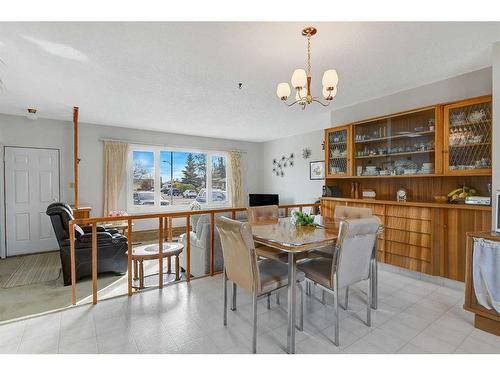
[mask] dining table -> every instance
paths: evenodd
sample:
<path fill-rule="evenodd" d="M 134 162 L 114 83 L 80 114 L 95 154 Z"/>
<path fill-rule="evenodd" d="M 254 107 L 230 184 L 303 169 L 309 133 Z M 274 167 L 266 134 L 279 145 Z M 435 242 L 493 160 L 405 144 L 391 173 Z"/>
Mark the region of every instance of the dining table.
<path fill-rule="evenodd" d="M 320 217 L 315 219 L 316 224 L 312 226 L 300 226 L 295 224 L 292 218 L 288 217 L 275 220 L 263 221 L 251 223 L 251 227 L 254 241 L 260 244 L 281 250 L 287 253 L 288 267 L 288 317 L 287 340 L 287 351 L 291 354 L 295 354 L 295 332 L 296 310 L 296 287 L 297 259 L 309 251 L 323 247 L 334 245 L 337 239 L 339 222 Z"/>

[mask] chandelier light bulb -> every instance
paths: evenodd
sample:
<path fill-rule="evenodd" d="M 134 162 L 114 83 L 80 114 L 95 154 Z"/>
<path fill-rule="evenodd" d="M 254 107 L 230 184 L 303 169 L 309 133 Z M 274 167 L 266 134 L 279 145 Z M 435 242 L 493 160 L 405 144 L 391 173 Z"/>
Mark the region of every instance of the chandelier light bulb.
<path fill-rule="evenodd" d="M 287 100 L 290 95 L 291 91 L 290 87 L 288 83 L 284 82 L 285 83 L 279 83 L 277 87 L 277 96 L 282 100 Z"/>
<path fill-rule="evenodd" d="M 336 70 L 335 69 L 331 69 L 324 72 L 322 80 L 322 85 L 325 87 L 332 88 L 337 86 L 338 82 L 338 75 Z"/>
<path fill-rule="evenodd" d="M 292 76 L 291 81 L 293 87 L 295 88 L 302 87 L 306 86 L 307 82 L 307 75 L 305 70 L 303 69 L 297 69 L 293 72 Z"/>

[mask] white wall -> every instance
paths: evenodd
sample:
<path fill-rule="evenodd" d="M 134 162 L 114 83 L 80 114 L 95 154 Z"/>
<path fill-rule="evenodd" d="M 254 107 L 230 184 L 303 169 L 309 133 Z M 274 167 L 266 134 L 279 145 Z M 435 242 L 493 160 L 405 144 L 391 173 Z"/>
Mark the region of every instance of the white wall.
<path fill-rule="evenodd" d="M 330 118 L 326 118 L 323 127 L 338 126 L 369 118 L 445 102 L 484 95 L 492 94 L 492 68 L 487 68 L 470 73 L 391 95 L 364 102 L 332 111 Z M 301 158 L 300 154 L 303 147 L 310 147 L 313 154 L 311 160 L 324 160 L 324 155 L 321 146 L 324 135 L 323 131 L 315 131 L 307 133 L 263 143 L 262 155 L 263 175 L 263 193 L 279 193 L 281 203 L 293 203 L 310 202 L 321 195 L 322 181 L 309 181 L 309 163 Z M 286 169 L 284 178 L 272 176 L 272 159 L 293 152 L 297 155 L 295 167 Z M 496 134 L 494 153 L 500 159 L 500 134 Z M 500 46 L 497 50 L 498 65 L 497 74 L 498 89 L 500 90 Z M 493 120 L 500 125 L 500 107 L 493 111 L 499 116 Z M 498 188 L 500 188 L 500 171 L 495 174 Z M 497 165 L 494 157 L 493 164 Z"/>
<path fill-rule="evenodd" d="M 320 161 L 324 160 L 324 152 L 322 146 L 324 130 L 317 130 L 317 131 L 306 133 L 299 136 L 293 136 L 267 142 L 263 144 L 261 165 L 263 169 L 262 173 L 263 189 L 263 193 L 276 193 L 280 195 L 280 204 L 307 203 L 311 203 L 318 199 L 322 193 L 323 180 L 310 180 L 309 173 L 309 166 L 311 161 Z M 289 156 L 290 153 L 294 153 L 294 166 L 285 168 L 283 177 L 277 176 L 272 172 L 273 166 L 272 162 L 274 158 L 279 159 L 283 156 Z M 302 150 L 307 147 L 311 150 L 312 154 L 309 159 L 302 158 Z M 328 123 L 327 117 L 324 124 Z"/>
<path fill-rule="evenodd" d="M 246 142 L 200 137 L 186 136 L 182 135 L 80 123 L 79 130 L 79 155 L 81 159 L 79 173 L 79 197 L 80 205 L 89 204 L 92 208 L 92 216 L 102 216 L 104 187 L 103 164 L 103 143 L 101 139 L 114 139 L 147 144 L 184 147 L 188 149 L 239 150 L 245 152 L 243 159 L 243 173 L 246 190 L 250 192 L 259 192 L 261 188 L 261 179 L 255 177 L 260 175 L 260 152 L 261 146 L 257 143 Z M 39 119 L 35 121 L 31 121 L 21 116 L 0 115 L 0 146 L 13 146 L 51 148 L 60 149 L 61 165 L 61 200 L 73 203 L 73 189 L 69 187 L 73 179 L 73 127 L 72 122 Z M 5 254 L 3 233 L 5 213 L 4 214 L 3 181 L 0 185 L 0 239 L 0 257 Z M 126 210 L 126 197 L 124 188 L 119 200 L 120 209 Z M 0 175 L 3 176 L 3 162 L 0 166 Z M 135 229 L 144 229 L 143 225 L 138 224 Z M 199 132 L 202 133 L 202 125 Z"/>

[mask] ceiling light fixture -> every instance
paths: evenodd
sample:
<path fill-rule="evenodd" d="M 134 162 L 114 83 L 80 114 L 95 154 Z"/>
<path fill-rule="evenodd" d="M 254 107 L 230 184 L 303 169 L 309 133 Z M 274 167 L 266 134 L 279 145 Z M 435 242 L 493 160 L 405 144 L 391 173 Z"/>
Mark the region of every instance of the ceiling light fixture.
<path fill-rule="evenodd" d="M 37 110 L 34 108 L 28 108 L 27 111 L 26 117 L 31 120 L 37 120 L 38 116 L 37 115 Z"/>
<path fill-rule="evenodd" d="M 279 83 L 277 87 L 277 96 L 286 104 L 290 107 L 296 104 L 301 105 L 304 110 L 308 104 L 315 102 L 327 107 L 337 94 L 338 75 L 335 69 L 326 70 L 323 75 L 322 82 L 323 87 L 322 94 L 327 103 L 323 103 L 318 97 L 313 97 L 311 93 L 311 82 L 312 78 L 311 73 L 311 37 L 317 33 L 317 29 L 313 27 L 307 27 L 302 30 L 302 35 L 307 38 L 307 71 L 303 69 L 296 69 L 293 73 L 291 79 L 292 86 L 296 91 L 295 100 L 291 103 L 286 103 L 291 93 L 290 87 L 288 83 Z"/>

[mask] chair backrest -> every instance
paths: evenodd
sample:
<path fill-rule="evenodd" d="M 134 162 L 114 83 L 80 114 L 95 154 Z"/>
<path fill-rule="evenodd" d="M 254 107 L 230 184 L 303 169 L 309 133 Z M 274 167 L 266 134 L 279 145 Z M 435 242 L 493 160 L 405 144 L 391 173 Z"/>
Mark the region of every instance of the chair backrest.
<path fill-rule="evenodd" d="M 62 241 L 69 239 L 69 221 L 74 219 L 72 210 L 70 206 L 64 203 L 58 202 L 49 205 L 46 210 L 46 214 L 50 216 L 51 222 L 57 239 L 60 245 Z M 83 230 L 77 225 L 75 225 L 75 233 L 76 239 L 82 235 L 83 235 Z"/>
<path fill-rule="evenodd" d="M 274 221 L 279 219 L 279 209 L 277 205 L 270 205 L 268 206 L 260 206 L 250 207 L 247 209 L 248 215 L 248 221 L 251 223 L 263 222 L 268 221 Z"/>
<path fill-rule="evenodd" d="M 217 217 L 216 223 L 220 236 L 224 262 L 224 266 L 227 277 L 251 294 L 255 289 L 260 291 L 260 280 L 254 243 L 250 224 L 237 221 L 224 217 Z"/>
<path fill-rule="evenodd" d="M 372 216 L 372 210 L 369 208 L 354 207 L 344 206 L 336 206 L 334 212 L 334 219 L 356 219 L 367 218 Z"/>
<path fill-rule="evenodd" d="M 334 265 L 332 268 L 332 284 L 334 275 L 333 272 L 337 271 L 338 288 L 343 288 L 359 281 L 369 278 L 370 266 L 371 261 L 376 254 L 376 244 L 378 232 L 381 222 L 377 216 L 372 216 L 367 218 L 343 220 L 340 224 L 337 246 L 337 251 L 333 259 Z"/>

